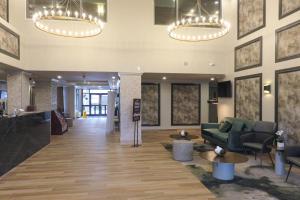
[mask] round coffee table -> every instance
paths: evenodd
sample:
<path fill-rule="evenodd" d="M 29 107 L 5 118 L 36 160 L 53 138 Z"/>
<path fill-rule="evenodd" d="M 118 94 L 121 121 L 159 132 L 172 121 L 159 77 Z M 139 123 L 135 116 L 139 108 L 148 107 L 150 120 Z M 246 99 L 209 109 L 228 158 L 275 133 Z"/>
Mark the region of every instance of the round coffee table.
<path fill-rule="evenodd" d="M 189 135 L 189 134 L 186 136 L 182 136 L 179 134 L 170 134 L 170 138 L 178 140 L 188 140 L 197 139 L 200 137 L 196 135 Z"/>
<path fill-rule="evenodd" d="M 245 156 L 237 153 L 231 152 L 226 152 L 225 155 L 221 156 L 215 155 L 217 154 L 213 151 L 209 151 L 201 153 L 200 152 L 200 157 L 211 162 L 212 162 L 213 170 L 213 177 L 220 180 L 233 180 L 234 178 L 234 172 L 235 164 L 243 163 L 248 161 L 248 158 Z"/>

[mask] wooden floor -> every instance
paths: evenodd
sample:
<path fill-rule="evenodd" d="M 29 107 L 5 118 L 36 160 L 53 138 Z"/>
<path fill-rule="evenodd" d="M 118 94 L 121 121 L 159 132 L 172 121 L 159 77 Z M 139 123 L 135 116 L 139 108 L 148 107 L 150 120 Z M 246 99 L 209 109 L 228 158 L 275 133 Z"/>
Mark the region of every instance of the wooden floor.
<path fill-rule="evenodd" d="M 168 136 L 169 132 L 145 132 L 143 138 L 144 143 L 142 147 L 136 149 L 119 145 L 119 135 L 104 136 L 105 120 L 95 118 L 86 120 L 79 120 L 75 123 L 75 127 L 66 134 L 62 136 L 56 136 L 52 138 L 51 144 L 30 158 L 7 174 L 0 178 L 0 200 L 103 200 L 121 200 L 126 199 L 135 200 L 162 199 L 171 200 L 178 199 L 193 200 L 198 199 L 202 200 L 211 199 L 215 199 L 214 195 L 206 188 L 181 164 L 172 160 L 171 155 L 164 149 L 160 143 L 164 141 L 170 140 Z"/>

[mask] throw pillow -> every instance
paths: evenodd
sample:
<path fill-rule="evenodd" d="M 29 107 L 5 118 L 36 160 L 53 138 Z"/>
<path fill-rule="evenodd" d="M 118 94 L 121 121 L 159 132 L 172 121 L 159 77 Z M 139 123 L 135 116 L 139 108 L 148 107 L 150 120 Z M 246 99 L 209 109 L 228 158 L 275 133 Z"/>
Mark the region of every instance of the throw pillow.
<path fill-rule="evenodd" d="M 231 128 L 232 124 L 230 122 L 226 121 L 223 123 L 222 122 L 219 128 L 219 131 L 222 132 L 228 132 Z"/>
<path fill-rule="evenodd" d="M 244 122 L 240 121 L 236 121 L 232 124 L 231 131 L 238 132 L 242 131 L 245 125 Z"/>

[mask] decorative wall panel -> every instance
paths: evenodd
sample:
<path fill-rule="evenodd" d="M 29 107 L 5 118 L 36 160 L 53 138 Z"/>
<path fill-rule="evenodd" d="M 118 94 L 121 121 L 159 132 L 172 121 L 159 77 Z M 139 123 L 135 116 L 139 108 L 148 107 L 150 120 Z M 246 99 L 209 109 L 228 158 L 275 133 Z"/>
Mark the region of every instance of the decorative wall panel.
<path fill-rule="evenodd" d="M 300 10 L 300 0 L 279 0 L 279 17 L 280 19 L 285 17 L 295 12 Z"/>
<path fill-rule="evenodd" d="M 200 113 L 201 99 L 200 101 L 201 95 L 201 88 L 200 84 L 172 84 L 171 97 L 171 121 L 172 125 L 200 125 Z"/>
<path fill-rule="evenodd" d="M 8 22 L 9 20 L 9 0 L 0 0 L 0 18 L 1 18 Z"/>
<path fill-rule="evenodd" d="M 298 144 L 300 141 L 300 86 L 299 82 L 300 78 L 300 67 L 293 68 L 281 70 L 276 71 L 276 92 L 275 115 L 275 121 L 277 122 L 279 130 L 283 130 L 287 132 L 290 138 L 294 139 Z"/>
<path fill-rule="evenodd" d="M 19 35 L 15 33 L 2 24 L 0 24 L 0 53 L 2 53 L 17 59 L 20 59 L 20 39 Z"/>
<path fill-rule="evenodd" d="M 261 120 L 262 118 L 262 74 L 257 74 L 253 75 L 235 78 L 235 117 L 251 120 Z"/>
<path fill-rule="evenodd" d="M 291 24 L 276 30 L 276 53 L 275 51 L 276 62 L 279 62 L 300 57 L 300 20 Z"/>
<path fill-rule="evenodd" d="M 159 84 L 149 83 L 143 83 L 142 86 L 142 125 L 145 126 L 159 126 L 160 124 L 160 86 Z"/>
<path fill-rule="evenodd" d="M 239 39 L 260 29 L 264 27 L 265 27 L 266 1 L 267 0 L 250 0 L 252 1 L 246 0 L 238 0 L 238 39 Z"/>
<path fill-rule="evenodd" d="M 248 69 L 256 67 L 262 66 L 262 51 L 263 41 L 262 37 L 260 37 L 258 38 L 253 40 L 239 46 L 235 48 L 235 71 L 239 71 Z"/>

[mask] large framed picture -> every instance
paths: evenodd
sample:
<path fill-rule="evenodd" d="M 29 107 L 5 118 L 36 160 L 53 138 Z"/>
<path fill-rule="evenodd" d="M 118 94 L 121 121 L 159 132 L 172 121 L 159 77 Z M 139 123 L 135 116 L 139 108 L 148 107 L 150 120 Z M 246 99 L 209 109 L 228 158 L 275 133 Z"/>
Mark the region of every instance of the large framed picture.
<path fill-rule="evenodd" d="M 235 78 L 235 96 L 234 101 L 235 107 L 234 109 L 235 113 L 235 117 L 244 119 L 253 120 L 257 121 L 262 119 L 262 74 L 254 74 L 254 75 L 239 77 Z"/>
<path fill-rule="evenodd" d="M 160 126 L 160 84 L 152 83 L 142 83 L 142 88 L 141 92 L 142 100 L 142 126 Z"/>
<path fill-rule="evenodd" d="M 300 66 L 292 68 L 275 71 L 275 83 L 276 81 L 275 90 L 275 120 L 278 126 L 278 130 L 283 130 L 288 134 L 290 138 L 296 140 L 294 141 L 300 143 L 300 125 L 299 121 L 300 117 L 300 86 L 299 82 L 300 78 Z"/>
<path fill-rule="evenodd" d="M 256 31 L 264 27 L 265 27 L 266 21 L 266 0 L 250 0 L 252 1 L 246 0 L 238 0 L 238 14 L 237 12 L 238 18 L 238 31 L 237 35 L 239 39 Z"/>
<path fill-rule="evenodd" d="M 175 83 L 177 84 L 172 84 L 171 95 L 171 125 L 200 125 L 201 101 L 201 85 L 199 84 L 186 84 L 178 83 L 180 84 Z"/>
<path fill-rule="evenodd" d="M 281 19 L 296 12 L 300 10 L 300 1 L 298 0 L 279 0 L 279 19 Z"/>
<path fill-rule="evenodd" d="M 298 58 L 300 57 L 300 36 L 299 38 L 300 32 L 300 20 L 298 20 L 298 21 L 276 30 L 276 40 L 275 61 L 278 62 Z"/>
<path fill-rule="evenodd" d="M 235 48 L 235 72 L 248 69 L 257 67 L 262 66 L 262 59 L 263 49 L 262 51 L 263 45 L 263 39 L 264 38 L 260 37 L 253 40 L 239 46 Z"/>
<path fill-rule="evenodd" d="M 20 59 L 20 36 L 2 24 L 0 22 L 0 53 L 2 53 L 17 59 Z"/>
<path fill-rule="evenodd" d="M 8 22 L 9 20 L 9 0 L 0 0 L 0 18 L 1 18 Z"/>

